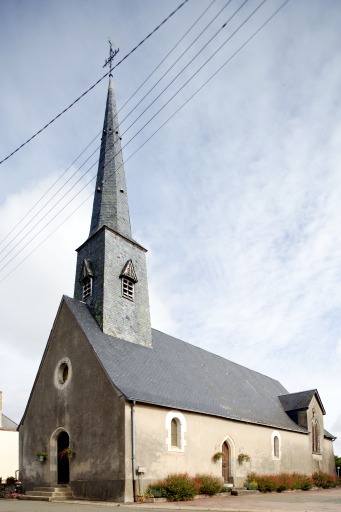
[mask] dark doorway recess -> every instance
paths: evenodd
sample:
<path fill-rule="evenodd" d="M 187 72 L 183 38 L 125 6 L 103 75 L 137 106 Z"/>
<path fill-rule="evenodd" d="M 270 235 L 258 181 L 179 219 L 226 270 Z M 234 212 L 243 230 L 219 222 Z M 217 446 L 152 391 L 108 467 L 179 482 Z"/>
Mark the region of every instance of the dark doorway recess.
<path fill-rule="evenodd" d="M 62 454 L 63 450 L 69 447 L 69 436 L 66 431 L 62 431 L 59 435 L 57 441 L 57 447 L 58 469 L 58 484 L 68 484 L 70 480 L 69 459 L 67 455 Z"/>

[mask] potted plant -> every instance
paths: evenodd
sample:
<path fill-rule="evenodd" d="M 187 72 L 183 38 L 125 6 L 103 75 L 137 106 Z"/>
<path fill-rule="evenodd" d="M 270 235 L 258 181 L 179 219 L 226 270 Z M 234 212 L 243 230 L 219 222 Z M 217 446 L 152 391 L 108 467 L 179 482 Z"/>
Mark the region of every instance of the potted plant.
<path fill-rule="evenodd" d="M 76 454 L 74 450 L 70 447 L 68 447 L 64 449 L 59 453 L 59 457 L 64 458 L 68 457 L 66 458 L 72 459 L 75 455 Z"/>
<path fill-rule="evenodd" d="M 251 459 L 249 455 L 245 453 L 240 453 L 238 456 L 238 461 L 240 464 L 245 461 L 247 462 L 251 461 Z"/>
<path fill-rule="evenodd" d="M 38 451 L 36 454 L 37 457 L 40 462 L 45 462 L 48 458 L 48 456 L 46 452 Z"/>
<path fill-rule="evenodd" d="M 221 451 L 219 451 L 215 453 L 212 458 L 214 462 L 218 461 L 218 460 L 222 459 L 223 455 L 223 452 Z"/>

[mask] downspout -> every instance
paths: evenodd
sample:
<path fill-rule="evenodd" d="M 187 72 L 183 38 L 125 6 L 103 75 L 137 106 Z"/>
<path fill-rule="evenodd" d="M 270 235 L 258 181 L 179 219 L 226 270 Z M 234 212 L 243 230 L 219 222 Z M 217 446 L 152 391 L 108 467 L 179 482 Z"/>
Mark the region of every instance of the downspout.
<path fill-rule="evenodd" d="M 131 402 L 131 429 L 132 451 L 132 478 L 133 490 L 134 502 L 138 501 L 137 500 L 136 485 L 136 434 L 135 413 L 135 407 L 136 403 L 134 399 Z"/>

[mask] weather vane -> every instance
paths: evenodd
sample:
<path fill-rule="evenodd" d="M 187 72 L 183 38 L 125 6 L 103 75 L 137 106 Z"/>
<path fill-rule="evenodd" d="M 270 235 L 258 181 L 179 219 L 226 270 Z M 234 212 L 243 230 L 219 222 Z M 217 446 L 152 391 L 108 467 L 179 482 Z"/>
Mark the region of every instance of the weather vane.
<path fill-rule="evenodd" d="M 109 57 L 108 60 L 107 58 L 103 67 L 110 66 L 110 75 L 112 74 L 113 62 L 114 58 L 117 54 L 119 52 L 119 48 L 114 50 L 113 51 L 112 43 L 108 37 L 108 39 L 110 47 L 109 53 Z"/>

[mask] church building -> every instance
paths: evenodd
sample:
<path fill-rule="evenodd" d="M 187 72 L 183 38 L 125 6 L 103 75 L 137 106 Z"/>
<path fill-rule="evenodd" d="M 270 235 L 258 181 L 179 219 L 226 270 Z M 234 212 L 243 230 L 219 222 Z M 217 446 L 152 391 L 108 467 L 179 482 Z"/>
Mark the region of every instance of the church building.
<path fill-rule="evenodd" d="M 317 389 L 290 394 L 278 381 L 151 328 L 146 259 L 146 249 L 132 237 L 119 127 L 112 81 L 109 77 L 109 82 L 97 178 L 89 237 L 77 250 L 78 255 L 73 299 L 63 295 L 19 429 L 20 443 L 20 476 L 25 492 L 37 487 L 56 487 L 62 484 L 69 484 L 74 498 L 127 502 L 146 490 L 148 484 L 173 473 L 207 473 L 222 477 L 226 483 L 241 487 L 251 471 L 262 473 L 298 472 L 310 474 L 319 469 L 334 474 L 333 436 L 324 429 L 324 408 Z"/>

